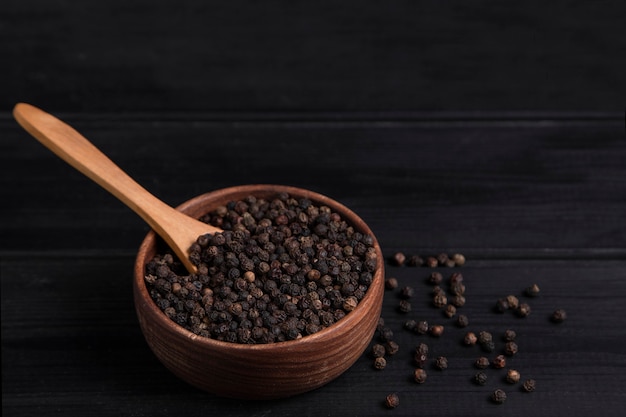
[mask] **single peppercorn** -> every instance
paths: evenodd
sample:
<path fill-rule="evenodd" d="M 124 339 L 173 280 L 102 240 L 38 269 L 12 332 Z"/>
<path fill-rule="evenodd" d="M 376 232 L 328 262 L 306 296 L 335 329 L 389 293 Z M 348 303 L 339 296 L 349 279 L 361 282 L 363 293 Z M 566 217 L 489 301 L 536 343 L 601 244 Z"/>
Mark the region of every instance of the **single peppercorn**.
<path fill-rule="evenodd" d="M 432 256 L 428 256 L 426 260 L 426 266 L 432 268 L 436 268 L 438 265 L 439 264 L 437 258 Z"/>
<path fill-rule="evenodd" d="M 464 306 L 466 302 L 466 300 L 464 296 L 462 295 L 456 295 L 451 298 L 451 304 L 459 308 Z"/>
<path fill-rule="evenodd" d="M 382 357 L 385 355 L 386 351 L 385 347 L 382 345 L 377 343 L 373 345 L 371 351 L 374 358 Z"/>
<path fill-rule="evenodd" d="M 515 340 L 516 338 L 516 333 L 514 330 L 508 329 L 504 331 L 503 338 L 503 339 L 508 342 L 511 342 Z"/>
<path fill-rule="evenodd" d="M 496 312 L 500 313 L 504 313 L 505 311 L 509 310 L 509 306 L 508 302 L 505 298 L 501 298 L 497 300 L 497 301 L 494 308 Z"/>
<path fill-rule="evenodd" d="M 392 356 L 396 354 L 399 350 L 399 346 L 395 341 L 391 340 L 392 341 L 388 341 L 385 345 L 386 354 Z"/>
<path fill-rule="evenodd" d="M 519 300 L 516 296 L 512 295 L 508 295 L 506 298 L 506 300 L 510 309 L 514 310 L 518 308 L 520 304 L 519 301 Z"/>
<path fill-rule="evenodd" d="M 417 321 L 417 325 L 415 329 L 416 333 L 421 334 L 426 334 L 429 330 L 430 327 L 428 322 L 423 320 L 418 322 Z"/>
<path fill-rule="evenodd" d="M 537 297 L 540 293 L 540 289 L 538 285 L 537 284 L 533 284 L 525 289 L 525 294 L 529 297 Z"/>
<path fill-rule="evenodd" d="M 501 369 L 505 367 L 506 365 L 506 359 L 504 355 L 497 355 L 492 361 L 492 366 L 497 369 Z"/>
<path fill-rule="evenodd" d="M 507 373 L 505 378 L 507 382 L 511 384 L 515 384 L 519 382 L 520 378 L 520 373 L 516 370 L 512 369 L 508 369 Z"/>
<path fill-rule="evenodd" d="M 440 272 L 434 271 L 429 276 L 429 280 L 428 278 L 429 283 L 433 285 L 437 285 L 441 284 L 443 280 L 443 276 Z"/>
<path fill-rule="evenodd" d="M 467 332 L 464 337 L 463 342 L 464 344 L 469 346 L 474 345 L 477 343 L 477 336 L 472 332 Z"/>
<path fill-rule="evenodd" d="M 447 298 L 445 294 L 446 293 L 438 293 L 434 295 L 433 300 L 433 305 L 438 308 L 442 308 L 446 306 L 448 302 Z"/>
<path fill-rule="evenodd" d="M 414 288 L 409 286 L 404 286 L 400 291 L 400 297 L 406 299 L 412 298 L 414 294 Z"/>
<path fill-rule="evenodd" d="M 403 328 L 409 331 L 415 331 L 416 327 L 417 327 L 417 323 L 415 320 L 411 319 L 409 320 L 408 320 L 404 323 Z"/>
<path fill-rule="evenodd" d="M 463 314 L 461 314 L 457 316 L 456 325 L 461 328 L 467 327 L 469 324 L 469 320 L 467 316 Z"/>
<path fill-rule="evenodd" d="M 513 341 L 509 341 L 508 343 L 507 341 L 504 347 L 504 353 L 508 356 L 514 356 L 518 351 L 518 345 L 514 342 Z"/>
<path fill-rule="evenodd" d="M 377 370 L 382 370 L 386 367 L 387 363 L 386 359 L 383 357 L 376 357 L 374 360 L 374 368 Z"/>
<path fill-rule="evenodd" d="M 432 325 L 431 327 L 430 325 L 429 332 L 430 334 L 435 337 L 439 337 L 443 334 L 444 330 L 444 326 L 442 325 Z"/>
<path fill-rule="evenodd" d="M 501 404 L 505 402 L 507 398 L 506 392 L 501 389 L 497 389 L 492 393 L 491 398 L 494 403 Z"/>
<path fill-rule="evenodd" d="M 400 300 L 398 304 L 398 308 L 399 312 L 404 313 L 409 313 L 412 309 L 411 303 L 407 300 Z"/>
<path fill-rule="evenodd" d="M 466 260 L 465 256 L 464 255 L 459 253 L 454 253 L 451 258 L 454 262 L 456 266 L 462 266 L 465 264 Z"/>
<path fill-rule="evenodd" d="M 489 359 L 486 357 L 480 357 L 476 359 L 474 363 L 475 367 L 479 369 L 485 369 L 489 367 L 490 363 Z"/>
<path fill-rule="evenodd" d="M 388 408 L 395 408 L 399 406 L 400 402 L 400 401 L 399 397 L 397 393 L 392 393 L 388 395 L 387 395 L 385 399 L 385 406 Z"/>
<path fill-rule="evenodd" d="M 485 372 L 481 371 L 479 371 L 479 372 L 475 374 L 474 379 L 475 383 L 479 385 L 485 385 L 487 382 L 487 375 Z"/>
<path fill-rule="evenodd" d="M 563 309 L 557 309 L 552 313 L 551 317 L 551 321 L 555 323 L 561 323 L 566 320 L 567 316 L 566 311 Z"/>
<path fill-rule="evenodd" d="M 427 377 L 427 373 L 426 372 L 423 368 L 416 368 L 414 372 L 414 379 L 418 384 L 422 384 L 426 382 Z"/>
<path fill-rule="evenodd" d="M 523 318 L 529 316 L 531 311 L 530 306 L 526 303 L 521 303 L 517 308 L 515 311 L 518 316 Z"/>
<path fill-rule="evenodd" d="M 428 355 L 429 351 L 429 349 L 428 345 L 424 343 L 420 343 L 416 348 L 416 353 L 423 355 Z"/>
<path fill-rule="evenodd" d="M 454 305 L 450 304 L 448 304 L 444 309 L 444 315 L 449 318 L 451 318 L 455 316 L 456 314 L 456 308 Z"/>
<path fill-rule="evenodd" d="M 536 387 L 536 383 L 534 379 L 529 379 L 525 381 L 524 382 L 522 386 L 523 391 L 527 392 L 531 392 L 535 391 Z"/>
<path fill-rule="evenodd" d="M 389 277 L 385 279 L 385 287 L 390 290 L 396 289 L 398 286 L 398 282 L 397 278 L 393 277 Z"/>
<path fill-rule="evenodd" d="M 397 252 L 392 256 L 391 261 L 391 263 L 396 266 L 401 266 L 405 264 L 406 258 L 405 254 L 402 252 Z"/>
<path fill-rule="evenodd" d="M 423 265 L 424 264 L 424 260 L 418 255 L 410 255 L 406 260 L 406 265 L 413 267 L 419 267 Z"/>
<path fill-rule="evenodd" d="M 444 356 L 440 356 L 436 358 L 434 362 L 435 367 L 440 370 L 444 370 L 448 368 L 448 361 L 446 357 Z"/>

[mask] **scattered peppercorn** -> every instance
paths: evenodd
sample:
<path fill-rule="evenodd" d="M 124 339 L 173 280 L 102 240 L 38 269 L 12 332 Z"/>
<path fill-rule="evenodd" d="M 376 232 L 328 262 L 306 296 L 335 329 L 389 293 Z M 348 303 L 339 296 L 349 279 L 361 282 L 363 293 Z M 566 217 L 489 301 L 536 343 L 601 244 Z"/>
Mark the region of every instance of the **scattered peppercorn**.
<path fill-rule="evenodd" d="M 508 342 L 514 341 L 516 338 L 516 333 L 514 330 L 508 329 L 504 331 L 503 338 L 503 339 Z"/>
<path fill-rule="evenodd" d="M 454 305 L 450 304 L 448 304 L 444 309 L 444 315 L 449 318 L 451 318 L 455 316 L 456 314 L 456 308 Z"/>
<path fill-rule="evenodd" d="M 476 359 L 474 363 L 475 367 L 479 369 L 485 369 L 489 367 L 490 363 L 489 359 L 486 357 L 480 357 Z"/>
<path fill-rule="evenodd" d="M 509 306 L 508 302 L 505 298 L 501 298 L 497 300 L 495 307 L 495 311 L 500 313 L 504 313 L 505 311 L 509 310 Z"/>
<path fill-rule="evenodd" d="M 437 258 L 433 257 L 434 256 L 428 256 L 426 260 L 426 266 L 432 268 L 436 268 L 439 264 Z"/>
<path fill-rule="evenodd" d="M 399 397 L 397 393 L 388 394 L 385 400 L 385 404 L 387 408 L 395 408 L 399 406 L 400 402 L 400 401 Z"/>
<path fill-rule="evenodd" d="M 414 378 L 415 382 L 421 384 L 425 383 L 427 378 L 427 374 L 425 370 L 422 368 L 416 368 L 414 372 Z"/>
<path fill-rule="evenodd" d="M 522 388 L 525 392 L 531 392 L 535 391 L 536 387 L 536 383 L 534 379 L 528 379 L 523 383 Z"/>
<path fill-rule="evenodd" d="M 382 357 L 385 355 L 386 351 L 385 347 L 382 345 L 377 343 L 372 346 L 371 351 L 374 358 Z"/>
<path fill-rule="evenodd" d="M 507 398 L 506 392 L 501 389 L 496 389 L 492 394 L 491 398 L 494 403 L 501 404 L 505 402 Z"/>
<path fill-rule="evenodd" d="M 463 314 L 460 314 L 457 316 L 456 325 L 459 327 L 463 328 L 468 326 L 469 324 L 469 320 L 467 316 Z"/>
<path fill-rule="evenodd" d="M 452 297 L 450 302 L 454 305 L 454 306 L 459 308 L 464 306 L 466 302 L 466 300 L 464 296 L 462 295 L 457 295 Z"/>
<path fill-rule="evenodd" d="M 444 370 L 448 368 L 448 361 L 446 357 L 444 356 L 440 356 L 436 358 L 434 364 L 436 368 L 440 370 Z"/>
<path fill-rule="evenodd" d="M 421 334 L 425 334 L 429 331 L 430 327 L 428 322 L 423 320 L 418 322 L 416 327 L 415 329 L 416 333 Z"/>
<path fill-rule="evenodd" d="M 423 265 L 424 264 L 424 260 L 418 255 L 411 255 L 407 258 L 406 263 L 406 265 L 413 267 L 419 267 Z"/>
<path fill-rule="evenodd" d="M 556 323 L 561 323 L 566 320 L 567 316 L 566 311 L 563 309 L 557 309 L 552 313 L 551 317 L 551 321 L 552 321 Z"/>
<path fill-rule="evenodd" d="M 397 278 L 393 277 L 389 277 L 385 279 L 385 287 L 388 289 L 392 290 L 397 288 L 398 286 L 398 282 Z"/>
<path fill-rule="evenodd" d="M 440 272 L 434 271 L 429 276 L 429 283 L 433 285 L 437 285 L 441 284 L 443 280 L 443 276 Z"/>
<path fill-rule="evenodd" d="M 392 341 L 388 341 L 385 345 L 386 354 L 392 356 L 396 354 L 399 350 L 399 346 L 395 341 L 391 340 Z"/>
<path fill-rule="evenodd" d="M 513 309 L 514 310 L 518 308 L 519 306 L 519 300 L 516 296 L 512 295 L 508 295 L 506 298 L 507 304 L 508 302 L 509 309 Z"/>
<path fill-rule="evenodd" d="M 424 355 L 428 355 L 429 351 L 429 349 L 428 345 L 424 343 L 420 343 L 416 348 L 416 353 Z"/>
<path fill-rule="evenodd" d="M 485 385 L 487 382 L 487 375 L 485 372 L 481 371 L 479 371 L 479 372 L 475 374 L 474 379 L 475 383 L 479 385 Z"/>
<path fill-rule="evenodd" d="M 434 295 L 433 300 L 433 305 L 438 308 L 442 308 L 446 306 L 448 302 L 447 298 L 445 294 L 446 293 L 438 293 Z"/>
<path fill-rule="evenodd" d="M 412 309 L 411 303 L 407 300 L 400 300 L 398 304 L 398 310 L 402 313 L 409 313 Z"/>
<path fill-rule="evenodd" d="M 451 259 L 453 260 L 456 266 L 460 266 L 459 267 L 464 265 L 466 261 L 466 259 L 464 255 L 459 253 L 454 253 L 456 254 L 453 254 Z"/>
<path fill-rule="evenodd" d="M 403 326 L 404 328 L 405 329 L 409 331 L 415 331 L 416 327 L 417 327 L 417 323 L 415 320 L 411 319 L 405 322 Z"/>
<path fill-rule="evenodd" d="M 520 373 L 516 370 L 512 369 L 508 369 L 507 373 L 505 378 L 508 383 L 512 384 L 516 384 L 520 379 Z"/>
<path fill-rule="evenodd" d="M 444 330 L 444 326 L 442 325 L 432 325 L 431 327 L 430 325 L 429 332 L 430 334 L 435 337 L 439 337 L 443 334 Z"/>
<path fill-rule="evenodd" d="M 506 359 L 504 355 L 497 355 L 492 361 L 492 366 L 497 369 L 501 369 L 505 367 L 506 365 Z"/>
<path fill-rule="evenodd" d="M 508 343 L 507 341 L 504 347 L 504 353 L 508 356 L 514 356 L 518 351 L 518 345 L 514 342 L 513 341 L 509 341 Z"/>
<path fill-rule="evenodd" d="M 397 252 L 392 256 L 391 260 L 393 265 L 400 266 L 404 265 L 406 258 L 405 254 L 402 252 Z"/>
<path fill-rule="evenodd" d="M 413 287 L 408 286 L 404 286 L 400 291 L 400 297 L 406 299 L 412 298 L 414 294 L 414 291 Z"/>
<path fill-rule="evenodd" d="M 474 345 L 476 344 L 478 339 L 477 338 L 476 334 L 473 332 L 467 332 L 464 337 L 463 342 L 464 344 L 469 346 Z"/>
<path fill-rule="evenodd" d="M 525 289 L 525 294 L 530 297 L 537 297 L 539 294 L 540 293 L 540 289 L 538 285 L 537 284 L 533 284 Z"/>
<path fill-rule="evenodd" d="M 387 363 L 386 359 L 383 357 L 376 357 L 374 361 L 374 368 L 377 370 L 382 370 L 386 367 Z"/>
<path fill-rule="evenodd" d="M 530 315 L 531 310 L 529 305 L 526 303 L 521 303 L 517 308 L 515 311 L 516 311 L 516 314 L 520 317 L 526 317 L 529 315 Z"/>

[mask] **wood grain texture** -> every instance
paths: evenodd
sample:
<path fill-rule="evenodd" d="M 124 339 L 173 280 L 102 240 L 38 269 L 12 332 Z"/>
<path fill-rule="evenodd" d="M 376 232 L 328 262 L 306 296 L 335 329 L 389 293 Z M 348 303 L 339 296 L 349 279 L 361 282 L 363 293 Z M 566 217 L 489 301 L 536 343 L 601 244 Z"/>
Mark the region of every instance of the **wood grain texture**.
<path fill-rule="evenodd" d="M 519 3 L 484 1 L 398 1 L 383 3 L 370 1 L 262 2 L 243 0 L 220 2 L 185 0 L 177 2 L 134 0 L 55 2 L 40 0 L 6 1 L 0 5 L 0 54 L 5 64 L 0 67 L 0 77 L 4 82 L 0 107 L 9 109 L 18 101 L 32 102 L 54 111 L 282 111 L 337 111 L 498 110 L 590 111 L 622 109 L 626 92 L 623 24 L 625 16 L 622 1 L 530 1 Z"/>

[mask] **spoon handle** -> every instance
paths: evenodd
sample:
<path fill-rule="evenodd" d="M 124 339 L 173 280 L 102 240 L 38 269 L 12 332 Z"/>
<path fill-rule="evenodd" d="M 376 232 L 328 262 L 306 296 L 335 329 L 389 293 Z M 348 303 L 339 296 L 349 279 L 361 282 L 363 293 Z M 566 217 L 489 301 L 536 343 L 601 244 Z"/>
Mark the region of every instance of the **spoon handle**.
<path fill-rule="evenodd" d="M 187 250 L 201 233 L 214 233 L 220 230 L 192 218 L 172 208 L 151 194 L 129 176 L 82 135 L 70 126 L 53 116 L 29 104 L 19 103 L 14 107 L 13 114 L 20 125 L 46 147 L 62 159 L 111 193 L 130 208 L 149 224 L 168 244 L 175 252 L 191 273 L 196 269 L 189 261 Z"/>

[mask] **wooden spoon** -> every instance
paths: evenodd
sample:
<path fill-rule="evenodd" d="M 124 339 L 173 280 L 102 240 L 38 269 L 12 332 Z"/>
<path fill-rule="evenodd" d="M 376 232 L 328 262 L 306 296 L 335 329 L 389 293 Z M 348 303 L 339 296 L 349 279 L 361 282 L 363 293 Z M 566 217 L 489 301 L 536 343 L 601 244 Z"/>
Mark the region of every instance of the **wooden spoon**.
<path fill-rule="evenodd" d="M 172 249 L 190 273 L 196 273 L 196 268 L 189 259 L 188 250 L 200 235 L 217 233 L 222 230 L 188 216 L 169 206 L 151 194 L 130 177 L 90 142 L 73 128 L 55 117 L 29 104 L 19 103 L 14 107 L 13 114 L 18 123 L 41 143 L 62 159 L 111 193 L 144 219 L 155 232 L 160 235 Z"/>

